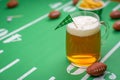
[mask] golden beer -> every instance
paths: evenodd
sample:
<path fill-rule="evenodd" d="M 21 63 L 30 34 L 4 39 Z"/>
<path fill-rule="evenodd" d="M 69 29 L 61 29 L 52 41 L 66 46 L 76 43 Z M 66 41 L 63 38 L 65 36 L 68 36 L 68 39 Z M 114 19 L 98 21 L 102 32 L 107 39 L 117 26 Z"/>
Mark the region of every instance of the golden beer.
<path fill-rule="evenodd" d="M 67 57 L 74 65 L 81 66 L 88 66 L 95 62 L 99 60 L 100 56 L 100 44 L 101 46 L 100 41 L 100 31 L 98 31 L 98 32 L 92 35 L 84 37 L 77 36 L 73 35 L 68 32 L 66 32 L 66 45 Z"/>
<path fill-rule="evenodd" d="M 92 64 L 100 59 L 100 51 L 101 41 L 100 28 L 100 24 L 97 20 L 96 18 L 89 16 L 81 16 L 73 18 L 76 23 L 76 25 L 74 23 L 70 23 L 67 25 L 66 38 L 66 54 L 69 61 L 76 66 L 81 67 L 86 67 Z M 75 26 L 77 25 L 77 27 Z"/>

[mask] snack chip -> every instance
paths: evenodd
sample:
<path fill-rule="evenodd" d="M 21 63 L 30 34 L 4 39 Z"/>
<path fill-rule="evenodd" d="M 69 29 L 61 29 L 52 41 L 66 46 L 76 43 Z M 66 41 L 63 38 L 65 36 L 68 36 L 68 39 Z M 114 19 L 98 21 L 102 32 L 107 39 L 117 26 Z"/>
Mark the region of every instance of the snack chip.
<path fill-rule="evenodd" d="M 80 7 L 88 9 L 92 9 L 101 8 L 103 6 L 103 2 L 101 1 L 88 0 L 83 0 L 80 5 Z"/>

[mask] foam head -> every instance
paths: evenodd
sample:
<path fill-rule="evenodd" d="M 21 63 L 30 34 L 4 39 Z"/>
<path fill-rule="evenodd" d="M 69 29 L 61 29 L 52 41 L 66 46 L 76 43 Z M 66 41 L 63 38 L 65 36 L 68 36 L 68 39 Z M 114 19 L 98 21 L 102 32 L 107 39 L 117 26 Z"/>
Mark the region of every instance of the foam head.
<path fill-rule="evenodd" d="M 79 17 L 75 17 L 73 18 L 74 24 L 73 22 L 68 24 L 67 27 L 67 32 L 68 32 L 73 35 L 80 36 L 88 36 L 92 35 L 96 33 L 100 30 L 100 26 L 99 28 L 100 24 L 99 21 L 95 18 L 91 16 L 77 16 Z"/>

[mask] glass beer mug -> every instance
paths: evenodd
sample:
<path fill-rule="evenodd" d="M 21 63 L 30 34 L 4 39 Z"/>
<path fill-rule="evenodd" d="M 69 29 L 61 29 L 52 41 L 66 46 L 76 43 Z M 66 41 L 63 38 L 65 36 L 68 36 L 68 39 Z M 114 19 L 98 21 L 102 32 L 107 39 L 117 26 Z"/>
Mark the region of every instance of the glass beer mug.
<path fill-rule="evenodd" d="M 66 38 L 66 55 L 68 60 L 74 65 L 78 67 L 81 67 L 85 68 L 87 67 L 95 62 L 99 61 L 101 57 L 100 53 L 101 47 L 101 31 L 100 27 L 102 23 L 105 27 L 104 29 L 106 29 L 105 32 L 104 36 L 107 36 L 108 32 L 108 26 L 104 21 L 100 22 L 99 17 L 98 15 L 92 12 L 85 11 L 81 11 L 73 14 L 71 14 L 73 21 L 74 22 L 69 23 L 68 25 L 67 23 Z"/>

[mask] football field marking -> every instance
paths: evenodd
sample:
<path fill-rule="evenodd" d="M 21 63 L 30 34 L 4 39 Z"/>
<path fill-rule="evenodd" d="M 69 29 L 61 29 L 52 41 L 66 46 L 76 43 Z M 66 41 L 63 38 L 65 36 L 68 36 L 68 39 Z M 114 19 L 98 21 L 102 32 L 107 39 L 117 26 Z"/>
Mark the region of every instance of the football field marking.
<path fill-rule="evenodd" d="M 107 6 L 111 1 L 110 2 L 109 0 L 105 2 L 105 6 Z"/>
<path fill-rule="evenodd" d="M 16 33 L 21 31 L 27 28 L 36 23 L 40 21 L 48 16 L 48 14 L 43 15 L 42 17 L 40 17 L 37 19 L 33 21 L 32 21 L 29 23 L 17 29 L 10 33 L 9 33 L 6 35 L 0 38 L 0 40 L 2 40 L 8 37 L 14 35 L 12 34 L 16 34 Z"/>
<path fill-rule="evenodd" d="M 60 10 L 67 6 L 72 4 L 72 1 L 69 2 L 62 6 L 56 9 L 56 10 Z"/>
<path fill-rule="evenodd" d="M 120 46 L 120 41 L 107 53 L 100 61 L 100 62 L 104 62 L 117 50 Z M 87 74 L 80 80 L 87 80 L 90 76 L 91 75 Z"/>
<path fill-rule="evenodd" d="M 29 71 L 24 74 L 19 78 L 16 80 L 22 80 L 32 73 L 36 70 L 38 69 L 35 67 L 33 67 L 33 68 L 29 70 Z"/>
<path fill-rule="evenodd" d="M 19 34 L 15 34 L 13 35 L 9 38 L 7 38 L 7 39 L 2 42 L 4 43 L 8 43 L 12 42 L 21 41 L 22 40 L 21 37 L 23 37 Z"/>
<path fill-rule="evenodd" d="M 5 50 L 0 50 L 0 54 L 2 54 L 4 51 Z"/>
<path fill-rule="evenodd" d="M 49 80 L 55 80 L 56 79 L 53 75 Z"/>
<path fill-rule="evenodd" d="M 53 9 L 54 9 L 62 5 L 62 2 L 57 2 L 55 3 L 49 4 L 49 6 Z"/>
<path fill-rule="evenodd" d="M 113 11 L 115 11 L 119 9 L 120 8 L 120 4 L 118 4 L 114 9 L 113 7 Z"/>
<path fill-rule="evenodd" d="M 100 62 L 104 62 L 116 51 L 120 46 L 120 41 L 107 53 L 103 58 L 102 58 Z"/>
<path fill-rule="evenodd" d="M 0 37 L 1 37 L 5 36 L 8 32 L 9 31 L 3 28 L 1 29 L 0 30 Z"/>
<path fill-rule="evenodd" d="M 46 14 L 32 21 L 27 24 L 26 24 L 23 26 L 11 32 L 4 36 L 0 38 L 0 41 L 10 36 L 12 36 L 12 35 L 17 33 L 25 29 L 38 22 L 46 18 L 47 18 L 49 13 L 46 13 Z M 55 10 L 60 10 L 65 7 L 73 3 L 72 2 L 71 0 L 70 2 L 69 2 L 58 8 Z"/>
<path fill-rule="evenodd" d="M 14 60 L 14 61 L 10 63 L 6 66 L 1 69 L 0 68 L 0 73 L 1 73 L 8 69 L 19 62 L 20 60 L 21 59 L 18 59 Z"/>

